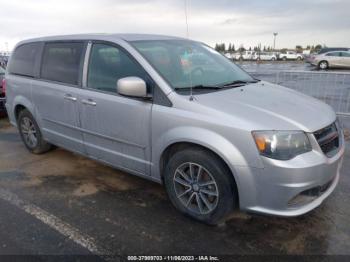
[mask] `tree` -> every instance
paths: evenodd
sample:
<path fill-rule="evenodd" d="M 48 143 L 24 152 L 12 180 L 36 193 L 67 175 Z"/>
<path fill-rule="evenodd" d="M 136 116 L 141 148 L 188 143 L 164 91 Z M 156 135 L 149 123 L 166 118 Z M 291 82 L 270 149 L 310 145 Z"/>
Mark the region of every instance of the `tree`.
<path fill-rule="evenodd" d="M 231 51 L 234 52 L 235 52 L 235 46 L 236 45 L 232 44 Z"/>
<path fill-rule="evenodd" d="M 302 53 L 303 49 L 301 45 L 296 45 L 296 49 L 295 47 L 297 53 Z"/>
<path fill-rule="evenodd" d="M 315 46 L 315 51 L 317 52 L 321 50 L 322 49 L 322 45 L 318 44 Z"/>
<path fill-rule="evenodd" d="M 241 45 L 238 50 L 240 53 L 245 52 L 243 51 L 247 51 L 246 50 L 243 45 Z"/>

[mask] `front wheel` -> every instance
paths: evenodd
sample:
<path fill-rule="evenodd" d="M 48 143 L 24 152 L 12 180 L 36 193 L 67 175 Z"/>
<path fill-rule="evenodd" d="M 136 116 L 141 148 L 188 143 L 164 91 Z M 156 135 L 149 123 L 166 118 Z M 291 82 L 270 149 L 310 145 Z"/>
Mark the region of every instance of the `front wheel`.
<path fill-rule="evenodd" d="M 318 69 L 325 70 L 329 67 L 327 66 L 329 66 L 327 61 L 321 61 L 318 66 L 320 68 Z"/>
<path fill-rule="evenodd" d="M 27 149 L 31 152 L 35 154 L 40 154 L 44 153 L 48 151 L 52 148 L 52 145 L 45 141 L 42 136 L 41 132 L 38 125 L 35 120 L 31 113 L 28 110 L 24 109 L 19 113 L 18 122 L 19 123 L 17 123 L 21 138 Z"/>
<path fill-rule="evenodd" d="M 225 217 L 234 209 L 236 201 L 236 188 L 231 178 L 232 174 L 220 159 L 214 154 L 206 150 L 194 148 L 189 148 L 175 153 L 169 160 L 165 170 L 164 179 L 166 189 L 169 197 L 174 206 L 182 213 L 207 224 L 215 225 L 225 220 Z"/>

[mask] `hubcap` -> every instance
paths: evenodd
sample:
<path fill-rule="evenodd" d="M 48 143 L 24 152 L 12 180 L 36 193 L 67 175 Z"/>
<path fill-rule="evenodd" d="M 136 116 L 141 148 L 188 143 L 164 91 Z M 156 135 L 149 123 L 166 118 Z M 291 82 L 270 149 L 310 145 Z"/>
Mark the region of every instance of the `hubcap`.
<path fill-rule="evenodd" d="M 324 62 L 323 61 L 320 65 L 321 70 L 322 69 L 326 69 L 327 68 L 327 64 Z"/>
<path fill-rule="evenodd" d="M 25 142 L 29 147 L 34 148 L 37 144 L 37 136 L 36 129 L 33 123 L 30 118 L 27 117 L 23 117 L 21 121 L 20 128 L 21 126 L 21 132 L 23 136 Z"/>
<path fill-rule="evenodd" d="M 178 167 L 175 172 L 173 179 L 176 195 L 182 204 L 189 210 L 195 213 L 200 214 L 207 214 L 211 212 L 216 208 L 219 198 L 219 193 L 217 185 L 215 180 L 211 174 L 202 166 L 198 164 L 194 163 L 187 162 Z"/>

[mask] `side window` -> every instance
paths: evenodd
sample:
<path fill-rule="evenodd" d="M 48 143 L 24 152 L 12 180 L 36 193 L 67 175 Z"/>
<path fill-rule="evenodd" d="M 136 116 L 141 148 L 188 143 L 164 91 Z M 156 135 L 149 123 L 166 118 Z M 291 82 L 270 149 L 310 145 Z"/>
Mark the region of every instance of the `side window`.
<path fill-rule="evenodd" d="M 83 50 L 84 44 L 81 42 L 74 42 L 70 43 L 47 43 L 44 48 L 42 64 L 41 69 L 41 78 L 54 81 L 76 85 L 78 84 L 81 60 L 82 60 Z"/>
<path fill-rule="evenodd" d="M 350 57 L 350 52 L 341 52 L 341 56 L 344 57 Z"/>
<path fill-rule="evenodd" d="M 8 72 L 11 74 L 15 74 L 25 76 L 33 77 L 34 75 L 34 71 L 36 59 L 37 59 L 40 51 L 40 43 L 28 43 L 30 44 L 25 44 L 18 47 L 14 52 L 11 58 L 8 68 Z"/>
<path fill-rule="evenodd" d="M 134 76 L 142 78 L 146 81 L 147 77 L 145 72 L 141 66 L 132 59 L 129 56 L 125 51 L 119 48 L 110 45 L 102 44 L 94 44 L 92 47 L 90 57 L 87 83 L 87 87 L 103 91 L 116 93 L 117 92 L 116 88 L 117 80 L 125 77 Z"/>
<path fill-rule="evenodd" d="M 336 57 L 340 56 L 340 52 L 332 52 L 325 55 L 328 56 Z"/>

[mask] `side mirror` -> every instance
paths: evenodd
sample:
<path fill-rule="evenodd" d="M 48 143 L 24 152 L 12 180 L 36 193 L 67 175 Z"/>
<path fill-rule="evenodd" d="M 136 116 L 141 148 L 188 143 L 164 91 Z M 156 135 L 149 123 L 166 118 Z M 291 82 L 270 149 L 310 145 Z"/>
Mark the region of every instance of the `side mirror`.
<path fill-rule="evenodd" d="M 117 92 L 122 95 L 127 96 L 136 97 L 140 97 L 144 98 L 147 97 L 147 89 L 146 84 L 144 80 L 138 77 L 124 77 L 126 78 L 122 78 L 117 81 Z"/>

